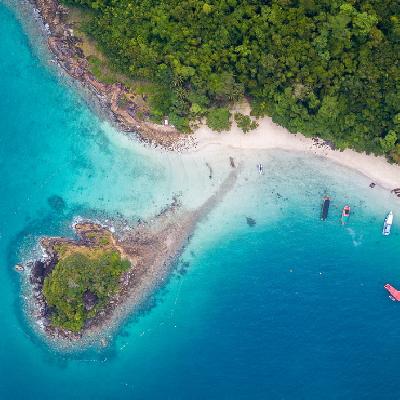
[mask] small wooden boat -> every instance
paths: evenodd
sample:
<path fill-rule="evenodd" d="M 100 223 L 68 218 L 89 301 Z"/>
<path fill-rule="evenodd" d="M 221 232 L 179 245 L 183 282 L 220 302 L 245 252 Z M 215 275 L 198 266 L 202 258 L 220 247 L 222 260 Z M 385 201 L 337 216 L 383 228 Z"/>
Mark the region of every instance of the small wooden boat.
<path fill-rule="evenodd" d="M 349 219 L 350 215 L 351 207 L 349 205 L 345 205 L 342 211 L 341 222 L 343 225 L 347 223 Z"/>
<path fill-rule="evenodd" d="M 322 206 L 321 216 L 321 220 L 326 220 L 328 216 L 328 214 L 330 203 L 330 197 L 328 196 L 324 196 L 323 201 L 324 199 Z"/>

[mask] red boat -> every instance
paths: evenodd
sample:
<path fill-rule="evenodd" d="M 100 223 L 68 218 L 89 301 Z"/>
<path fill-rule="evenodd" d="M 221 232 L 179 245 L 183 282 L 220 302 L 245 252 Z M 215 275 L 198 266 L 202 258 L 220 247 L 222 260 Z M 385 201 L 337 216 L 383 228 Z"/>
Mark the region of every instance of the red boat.
<path fill-rule="evenodd" d="M 351 209 L 349 205 L 345 205 L 342 211 L 341 222 L 344 225 L 348 220 L 350 216 L 350 213 Z"/>
<path fill-rule="evenodd" d="M 400 291 L 396 289 L 392 286 L 389 284 L 385 284 L 384 287 L 389 293 L 390 294 L 390 298 L 394 301 L 400 301 Z"/>

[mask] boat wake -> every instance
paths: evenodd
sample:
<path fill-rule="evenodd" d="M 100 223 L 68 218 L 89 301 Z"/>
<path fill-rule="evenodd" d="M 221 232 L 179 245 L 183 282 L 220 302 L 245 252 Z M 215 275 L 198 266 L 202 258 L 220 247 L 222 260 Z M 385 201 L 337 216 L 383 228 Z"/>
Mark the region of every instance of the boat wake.
<path fill-rule="evenodd" d="M 362 245 L 363 241 L 363 235 L 360 235 L 358 238 L 356 232 L 351 228 L 346 228 L 347 232 L 350 234 L 352 241 L 354 247 L 358 247 L 358 246 Z"/>

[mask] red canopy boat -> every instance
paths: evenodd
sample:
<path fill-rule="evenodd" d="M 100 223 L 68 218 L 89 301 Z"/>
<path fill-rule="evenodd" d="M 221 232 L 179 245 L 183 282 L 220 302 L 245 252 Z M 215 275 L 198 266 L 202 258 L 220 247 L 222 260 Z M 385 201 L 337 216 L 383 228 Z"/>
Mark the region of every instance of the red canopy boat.
<path fill-rule="evenodd" d="M 400 301 L 400 291 L 396 289 L 392 286 L 389 284 L 385 284 L 384 287 L 389 293 L 391 298 L 395 301 Z"/>
<path fill-rule="evenodd" d="M 342 211 L 341 222 L 343 224 L 345 224 L 348 220 L 350 216 L 351 207 L 349 205 L 345 205 Z"/>

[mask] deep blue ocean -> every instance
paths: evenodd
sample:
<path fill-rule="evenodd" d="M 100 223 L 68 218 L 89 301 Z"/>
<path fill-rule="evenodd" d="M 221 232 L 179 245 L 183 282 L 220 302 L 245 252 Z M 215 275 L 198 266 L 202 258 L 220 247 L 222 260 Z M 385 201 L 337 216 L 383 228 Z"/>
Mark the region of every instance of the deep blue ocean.
<path fill-rule="evenodd" d="M 69 233 L 72 219 L 77 216 L 105 219 L 148 217 L 161 209 L 175 194 L 180 193 L 188 206 L 214 190 L 216 183 L 210 181 L 203 159 L 158 153 L 131 142 L 98 118 L 81 97 L 47 60 L 50 56 L 28 37 L 35 39 L 35 31 L 23 26 L 12 9 L 0 2 L 0 393 L 2 399 L 400 399 L 400 304 L 390 301 L 382 285 L 388 282 L 400 288 L 400 202 L 381 188 L 370 189 L 368 179 L 352 171 L 309 155 L 272 151 L 235 154 L 245 166 L 234 189 L 198 227 L 169 282 L 153 296 L 139 315 L 134 315 L 117 330 L 107 349 L 92 349 L 71 353 L 62 353 L 52 348 L 37 335 L 25 315 L 21 276 L 14 269 L 15 262 L 31 257 L 39 235 L 59 235 Z M 382 219 L 391 208 L 398 217 L 392 235 L 386 238 L 381 235 Z M 328 222 L 319 221 L 321 196 L 328 192 L 333 199 Z M 341 209 L 345 203 L 351 204 L 353 212 L 349 224 L 343 228 L 338 221 Z M 266 165 L 266 176 L 259 177 L 254 164 L 256 158 Z M 226 171 L 215 160 L 217 178 Z M 257 224 L 250 228 L 245 217 L 255 218 Z"/>

